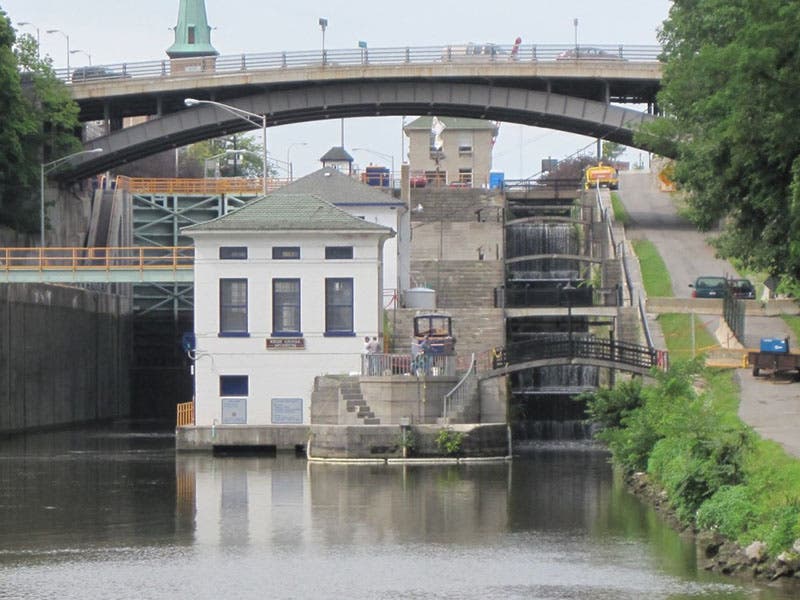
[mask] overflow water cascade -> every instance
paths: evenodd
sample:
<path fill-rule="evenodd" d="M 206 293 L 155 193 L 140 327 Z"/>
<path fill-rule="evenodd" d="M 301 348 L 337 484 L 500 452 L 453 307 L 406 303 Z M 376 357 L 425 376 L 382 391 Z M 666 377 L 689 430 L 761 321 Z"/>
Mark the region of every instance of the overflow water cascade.
<path fill-rule="evenodd" d="M 534 255 L 541 258 L 509 262 L 507 289 L 507 307 L 572 306 L 578 295 L 591 302 L 591 291 L 581 270 L 581 261 L 570 258 L 561 258 L 557 255 L 575 256 L 583 254 L 580 225 L 572 223 L 533 222 L 511 224 L 506 231 L 506 256 L 511 259 Z M 600 375 L 596 367 L 577 365 L 554 365 L 528 369 L 514 373 L 511 378 L 512 402 L 512 420 L 515 424 L 515 435 L 517 440 L 579 440 L 591 438 L 590 426 L 585 424 L 585 403 L 574 400 L 577 395 L 598 388 Z M 531 316 L 514 320 L 507 333 L 509 363 L 522 362 L 542 354 L 535 351 L 548 342 L 591 337 L 586 319 L 573 316 L 571 309 L 566 317 Z M 566 295 L 576 291 L 575 297 Z"/>

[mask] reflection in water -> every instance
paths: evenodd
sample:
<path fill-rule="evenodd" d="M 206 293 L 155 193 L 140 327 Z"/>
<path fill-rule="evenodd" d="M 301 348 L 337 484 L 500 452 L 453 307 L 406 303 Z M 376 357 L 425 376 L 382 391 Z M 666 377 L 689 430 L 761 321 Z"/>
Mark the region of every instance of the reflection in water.
<path fill-rule="evenodd" d="M 202 454 L 174 454 L 169 434 L 97 430 L 32 436 L 0 444 L 0 598 L 339 598 L 609 598 L 750 598 L 752 592 L 731 581 L 712 578 L 697 570 L 693 546 L 667 528 L 614 480 L 606 454 L 588 445 L 532 450 L 508 463 L 449 466 L 346 466 L 311 464 L 293 456 L 218 458 Z M 758 598 L 790 598 L 772 590 Z"/>

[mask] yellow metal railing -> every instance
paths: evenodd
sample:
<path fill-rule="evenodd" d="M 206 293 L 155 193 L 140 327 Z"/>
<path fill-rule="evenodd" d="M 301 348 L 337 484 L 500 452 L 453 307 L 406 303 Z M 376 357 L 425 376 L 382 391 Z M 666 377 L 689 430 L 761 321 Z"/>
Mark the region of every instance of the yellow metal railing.
<path fill-rule="evenodd" d="M 194 402 L 178 403 L 177 406 L 177 427 L 195 425 Z"/>
<path fill-rule="evenodd" d="M 226 193 L 259 194 L 263 192 L 263 178 L 212 178 L 198 179 L 176 178 L 132 178 L 119 175 L 116 179 L 116 187 L 132 193 L 161 194 L 221 194 Z M 274 191 L 286 185 L 289 179 L 269 178 L 267 182 L 267 191 Z"/>
<path fill-rule="evenodd" d="M 0 271 L 34 271 L 134 270 L 138 271 L 151 270 L 184 270 L 193 268 L 194 260 L 194 247 L 94 247 L 86 248 L 66 247 L 62 248 L 38 247 L 22 248 L 0 248 Z"/>

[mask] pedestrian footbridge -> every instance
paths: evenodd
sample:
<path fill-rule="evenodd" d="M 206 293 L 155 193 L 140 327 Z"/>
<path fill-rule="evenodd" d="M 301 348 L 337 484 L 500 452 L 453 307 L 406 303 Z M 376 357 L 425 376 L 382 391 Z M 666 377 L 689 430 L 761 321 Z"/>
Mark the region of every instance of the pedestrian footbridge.
<path fill-rule="evenodd" d="M 149 283 L 192 282 L 194 274 L 194 247 L 138 247 L 42 248 L 38 247 L 26 248 L 0 248 L 0 283 Z"/>
<path fill-rule="evenodd" d="M 505 348 L 495 352 L 494 369 L 479 374 L 481 379 L 504 376 L 520 371 L 536 368 L 571 364 L 600 367 L 624 371 L 640 375 L 650 375 L 654 369 L 668 370 L 668 355 L 666 351 L 645 346 L 613 340 L 577 338 L 540 341 L 534 344 L 523 344 L 514 352 L 515 362 L 507 363 Z"/>

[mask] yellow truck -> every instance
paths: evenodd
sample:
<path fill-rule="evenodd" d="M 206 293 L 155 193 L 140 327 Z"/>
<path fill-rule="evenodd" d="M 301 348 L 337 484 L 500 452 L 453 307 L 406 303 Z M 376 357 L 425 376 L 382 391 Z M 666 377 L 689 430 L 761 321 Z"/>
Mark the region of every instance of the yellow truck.
<path fill-rule="evenodd" d="M 612 190 L 617 190 L 619 183 L 617 169 L 609 165 L 603 165 L 602 163 L 595 166 L 588 167 L 585 171 L 585 188 L 589 189 L 597 186 L 606 187 Z"/>

